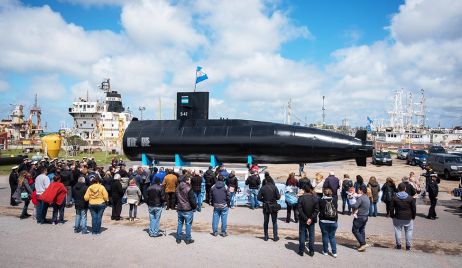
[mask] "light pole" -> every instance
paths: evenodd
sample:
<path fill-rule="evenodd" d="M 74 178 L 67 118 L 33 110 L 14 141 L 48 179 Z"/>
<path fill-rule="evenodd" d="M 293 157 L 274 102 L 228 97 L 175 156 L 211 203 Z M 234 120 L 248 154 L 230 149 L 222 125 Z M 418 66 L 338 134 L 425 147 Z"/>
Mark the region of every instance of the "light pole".
<path fill-rule="evenodd" d="M 139 110 L 141 113 L 141 122 L 143 119 L 143 111 L 147 110 L 146 109 L 146 107 L 142 106 L 141 107 L 140 105 Z"/>

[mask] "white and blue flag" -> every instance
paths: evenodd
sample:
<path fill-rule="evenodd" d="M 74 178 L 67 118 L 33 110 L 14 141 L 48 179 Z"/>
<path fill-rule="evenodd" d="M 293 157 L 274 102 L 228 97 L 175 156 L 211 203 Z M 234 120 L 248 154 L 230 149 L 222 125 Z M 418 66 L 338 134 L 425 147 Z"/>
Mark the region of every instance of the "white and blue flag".
<path fill-rule="evenodd" d="M 206 73 L 204 72 L 202 67 L 198 66 L 197 65 L 196 74 L 196 84 L 205 80 L 209 78 L 208 77 Z"/>
<path fill-rule="evenodd" d="M 367 115 L 367 119 L 368 123 L 366 127 L 366 129 L 368 132 L 369 133 L 370 133 L 375 130 L 375 128 L 373 124 L 374 121 L 368 116 Z"/>

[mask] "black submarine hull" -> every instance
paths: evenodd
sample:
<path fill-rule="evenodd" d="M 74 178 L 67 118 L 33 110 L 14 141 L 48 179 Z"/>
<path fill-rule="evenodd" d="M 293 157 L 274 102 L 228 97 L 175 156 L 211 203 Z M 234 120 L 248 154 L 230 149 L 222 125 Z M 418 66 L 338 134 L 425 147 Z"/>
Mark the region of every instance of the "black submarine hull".
<path fill-rule="evenodd" d="M 144 153 L 151 161 L 175 161 L 175 155 L 180 155 L 183 161 L 194 162 L 209 162 L 212 154 L 221 162 L 232 163 L 248 163 L 248 156 L 252 157 L 253 162 L 270 164 L 307 163 L 325 162 L 352 159 L 356 159 L 358 166 L 366 166 L 366 157 L 372 156 L 372 143 L 366 141 L 366 131 L 358 131 L 355 137 L 320 129 L 248 120 L 214 120 L 199 119 L 195 120 L 151 120 L 139 121 L 135 120 L 130 123 L 123 136 L 123 151 L 128 158 L 133 161 L 140 161 Z"/>

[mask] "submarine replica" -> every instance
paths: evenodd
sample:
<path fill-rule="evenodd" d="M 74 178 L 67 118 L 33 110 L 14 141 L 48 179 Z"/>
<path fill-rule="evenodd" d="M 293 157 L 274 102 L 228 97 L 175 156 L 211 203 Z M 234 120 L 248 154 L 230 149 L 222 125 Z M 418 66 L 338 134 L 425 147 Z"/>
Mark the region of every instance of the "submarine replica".
<path fill-rule="evenodd" d="M 125 131 L 123 138 L 123 150 L 128 159 L 135 161 L 141 161 L 149 163 L 163 161 L 179 163 L 188 162 L 210 162 L 213 166 L 221 163 L 298 164 L 335 161 L 351 159 L 355 159 L 358 166 L 366 166 L 366 158 L 372 156 L 373 147 L 371 142 L 366 140 L 367 131 L 359 129 L 354 137 L 334 132 L 314 128 L 248 120 L 234 119 L 208 119 L 209 109 L 209 92 L 177 92 L 177 120 L 147 120 L 139 121 L 135 117 Z"/>

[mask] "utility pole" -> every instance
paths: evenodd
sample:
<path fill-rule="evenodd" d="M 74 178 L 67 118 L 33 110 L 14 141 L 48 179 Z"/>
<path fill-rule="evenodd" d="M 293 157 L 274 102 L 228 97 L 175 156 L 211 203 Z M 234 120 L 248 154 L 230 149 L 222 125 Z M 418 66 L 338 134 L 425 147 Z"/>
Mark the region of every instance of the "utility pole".
<path fill-rule="evenodd" d="M 141 113 L 141 122 L 143 119 L 143 111 L 147 110 L 146 109 L 146 107 L 142 106 L 141 107 L 140 105 L 139 110 Z"/>
<path fill-rule="evenodd" d="M 161 97 L 159 97 L 159 115 L 158 113 L 159 117 L 159 120 L 161 120 L 162 116 L 161 112 L 162 114 L 162 108 Z"/>
<path fill-rule="evenodd" d="M 323 96 L 323 100 L 322 111 L 322 128 L 325 128 L 325 109 L 326 111 L 325 106 L 325 96 Z"/>
<path fill-rule="evenodd" d="M 291 98 L 290 98 L 288 103 L 287 118 L 287 124 L 290 125 L 291 123 L 292 107 Z"/>

